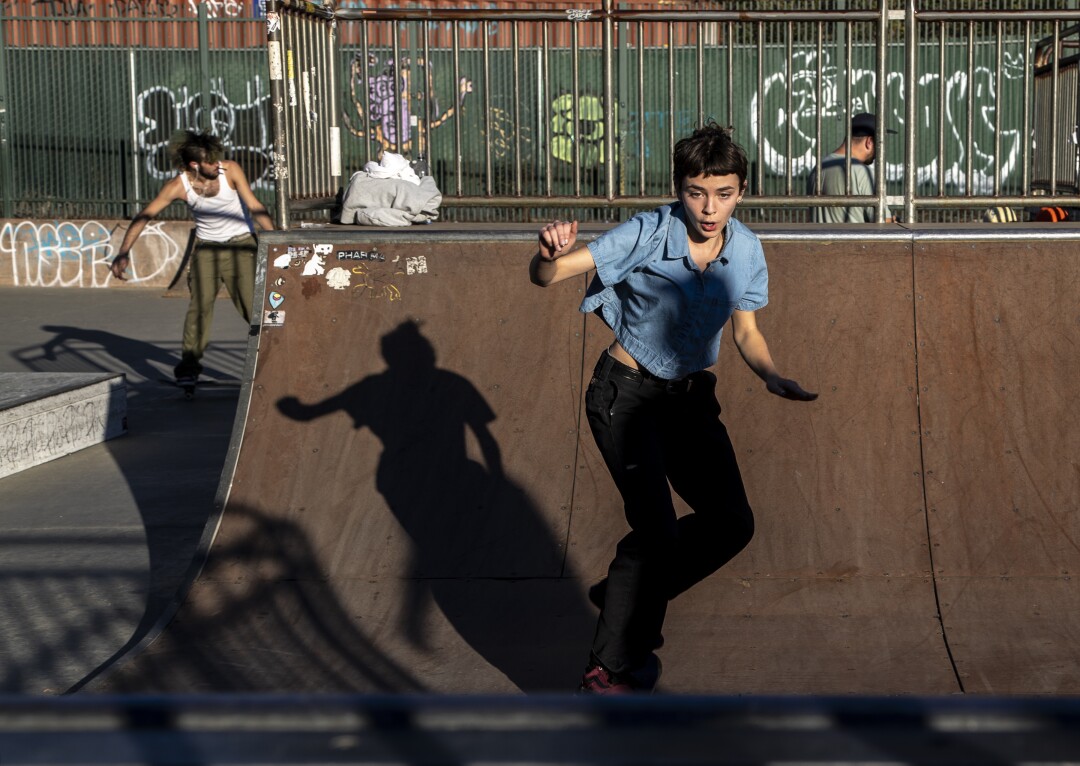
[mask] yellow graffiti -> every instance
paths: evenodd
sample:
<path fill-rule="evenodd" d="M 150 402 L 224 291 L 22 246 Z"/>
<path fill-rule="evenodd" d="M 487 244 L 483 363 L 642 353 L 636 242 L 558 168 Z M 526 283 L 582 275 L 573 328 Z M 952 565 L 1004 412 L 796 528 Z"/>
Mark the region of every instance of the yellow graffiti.
<path fill-rule="evenodd" d="M 575 123 L 574 104 L 573 94 L 562 94 L 554 99 L 551 104 L 552 116 L 551 125 L 553 138 L 551 151 L 554 158 L 569 163 L 574 161 L 575 145 L 580 153 L 579 160 L 582 166 L 591 167 L 605 162 L 605 116 L 602 98 L 596 96 L 586 95 L 577 97 L 576 127 Z"/>
<path fill-rule="evenodd" d="M 363 290 L 369 299 L 385 298 L 391 302 L 401 299 L 401 293 L 397 286 L 383 278 L 385 273 L 383 270 L 376 273 L 371 272 L 366 265 L 361 264 L 352 267 L 351 272 L 361 278 L 360 283 L 353 286 L 353 290 Z"/>

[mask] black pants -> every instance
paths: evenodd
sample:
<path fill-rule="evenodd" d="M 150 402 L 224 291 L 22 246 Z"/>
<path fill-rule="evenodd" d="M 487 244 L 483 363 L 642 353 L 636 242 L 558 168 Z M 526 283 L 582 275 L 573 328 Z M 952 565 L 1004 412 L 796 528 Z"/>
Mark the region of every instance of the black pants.
<path fill-rule="evenodd" d="M 753 535 L 754 524 L 734 452 L 723 423 L 714 390 L 716 377 L 704 370 L 677 381 L 665 381 L 622 364 L 604 352 L 598 362 L 586 395 L 586 413 L 597 445 L 622 496 L 630 531 L 619 543 L 609 568 L 606 592 L 592 648 L 593 656 L 617 674 L 640 667 L 650 652 L 658 646 L 668 601 L 715 571 L 745 547 Z M 683 498 L 694 512 L 677 519 L 670 489 Z"/>

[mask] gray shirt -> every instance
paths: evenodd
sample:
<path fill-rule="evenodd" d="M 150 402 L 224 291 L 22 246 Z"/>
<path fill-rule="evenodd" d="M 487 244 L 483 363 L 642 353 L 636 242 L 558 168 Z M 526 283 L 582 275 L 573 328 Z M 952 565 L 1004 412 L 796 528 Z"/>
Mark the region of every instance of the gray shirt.
<path fill-rule="evenodd" d="M 850 187 L 845 184 L 846 166 L 846 155 L 841 153 L 832 153 L 822 161 L 820 168 L 821 180 L 821 194 L 831 196 L 860 195 L 871 195 L 875 194 L 873 177 L 869 167 L 857 159 L 851 158 L 851 170 Z M 812 220 L 818 223 L 854 223 L 875 222 L 875 207 L 811 207 L 810 211 Z M 815 187 L 819 168 L 815 168 L 810 174 L 807 185 L 807 193 L 811 195 L 817 194 Z"/>

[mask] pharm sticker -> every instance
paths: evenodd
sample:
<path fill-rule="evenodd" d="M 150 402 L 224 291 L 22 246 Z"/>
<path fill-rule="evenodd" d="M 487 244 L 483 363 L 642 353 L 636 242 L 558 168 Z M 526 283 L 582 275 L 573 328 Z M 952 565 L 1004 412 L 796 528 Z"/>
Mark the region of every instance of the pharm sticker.
<path fill-rule="evenodd" d="M 284 297 L 281 293 L 274 291 L 269 294 L 268 299 L 270 305 L 272 309 L 276 309 L 284 302 Z"/>
<path fill-rule="evenodd" d="M 264 317 L 263 324 L 269 326 L 280 326 L 284 324 L 285 318 L 285 311 L 275 309 L 271 311 L 264 311 Z"/>

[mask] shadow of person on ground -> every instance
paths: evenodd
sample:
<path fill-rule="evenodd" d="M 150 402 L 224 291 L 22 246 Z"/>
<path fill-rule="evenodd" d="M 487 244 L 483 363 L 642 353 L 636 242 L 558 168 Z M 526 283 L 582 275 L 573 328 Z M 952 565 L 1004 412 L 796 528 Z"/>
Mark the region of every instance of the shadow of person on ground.
<path fill-rule="evenodd" d="M 171 381 L 173 368 L 179 360 L 179 354 L 168 351 L 163 345 L 136 339 L 104 330 L 63 325 L 43 325 L 41 329 L 55 334 L 46 343 L 18 351 L 17 357 L 29 370 L 41 372 L 117 372 L 117 360 L 128 368 L 127 377 L 130 386 L 142 391 L 144 384 L 156 385 L 163 378 Z M 235 377 L 242 371 L 244 351 L 240 352 L 237 359 L 225 359 L 229 344 L 217 343 L 207 354 L 206 374 L 215 377 Z"/>
<path fill-rule="evenodd" d="M 189 577 L 193 582 L 182 603 L 163 615 L 158 631 L 151 632 L 132 652 L 104 665 L 79 685 L 89 691 L 115 693 L 180 692 L 423 692 L 425 687 L 406 670 L 385 656 L 350 619 L 320 569 L 320 564 L 303 529 L 293 523 L 247 507 L 230 506 L 219 527 L 213 518 Z"/>
<path fill-rule="evenodd" d="M 564 576 L 564 551 L 524 491 L 505 474 L 500 447 L 488 428 L 497 415 L 472 383 L 456 373 L 437 367 L 434 347 L 414 322 L 405 322 L 381 338 L 381 349 L 387 368 L 322 401 L 308 405 L 291 396 L 277 401 L 279 412 L 296 421 L 309 421 L 343 410 L 350 416 L 356 429 L 369 428 L 383 443 L 375 475 L 376 488 L 413 544 L 405 584 L 402 635 L 415 649 L 428 650 L 431 637 L 425 632 L 431 602 L 436 603 L 456 631 L 470 646 L 523 690 L 571 689 L 586 660 L 588 640 L 595 620 L 574 578 Z M 484 464 L 472 459 L 467 452 L 467 431 L 474 436 Z"/>
<path fill-rule="evenodd" d="M 2 689 L 18 691 L 38 676 L 64 689 L 111 654 L 120 654 L 143 638 L 175 597 L 214 507 L 215 494 L 227 452 L 239 388 L 218 388 L 224 393 L 187 403 L 175 388 L 158 383 L 163 371 L 170 371 L 178 358 L 167 345 L 93 328 L 56 324 L 41 327 L 54 335 L 40 344 L 14 349 L 10 356 L 29 372 L 55 373 L 124 372 L 128 383 L 128 434 L 97 446 L 105 453 L 83 452 L 32 469 L 7 481 L 8 501 L 35 512 L 34 527 L 23 532 L 23 547 L 53 541 L 58 530 L 65 530 L 66 546 L 53 575 L 47 566 L 32 589 L 40 595 L 34 598 L 34 656 L 4 671 Z M 215 368 L 235 374 L 241 369 L 246 341 L 221 342 L 211 351 Z M 34 472 L 63 477 L 53 488 L 33 489 Z M 17 603 L 5 615 L 18 621 L 26 608 Z M 42 516 L 55 516 L 55 521 L 44 522 Z"/>

